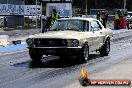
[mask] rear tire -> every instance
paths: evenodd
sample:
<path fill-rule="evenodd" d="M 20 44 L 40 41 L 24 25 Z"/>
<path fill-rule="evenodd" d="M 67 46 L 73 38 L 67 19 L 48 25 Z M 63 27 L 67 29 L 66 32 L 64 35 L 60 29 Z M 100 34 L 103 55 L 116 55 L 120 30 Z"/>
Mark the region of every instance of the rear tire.
<path fill-rule="evenodd" d="M 89 47 L 87 43 L 85 43 L 82 48 L 79 56 L 80 60 L 84 63 L 87 63 L 89 59 Z"/>
<path fill-rule="evenodd" d="M 110 51 L 110 40 L 111 39 L 107 38 L 104 45 L 102 47 L 99 51 L 101 56 L 108 56 L 108 55 Z"/>

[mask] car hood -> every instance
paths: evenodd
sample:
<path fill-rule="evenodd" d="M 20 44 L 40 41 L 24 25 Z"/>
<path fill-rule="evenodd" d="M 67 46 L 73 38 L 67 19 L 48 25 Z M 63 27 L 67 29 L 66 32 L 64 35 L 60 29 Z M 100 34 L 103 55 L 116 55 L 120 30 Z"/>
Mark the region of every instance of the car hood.
<path fill-rule="evenodd" d="M 86 33 L 82 32 L 76 31 L 49 31 L 49 32 L 37 34 L 31 37 L 34 38 L 53 38 L 66 39 L 79 39 L 84 38 L 84 36 L 88 35 L 87 36 L 87 38 L 92 34 L 87 32 L 88 33 L 84 32 Z"/>

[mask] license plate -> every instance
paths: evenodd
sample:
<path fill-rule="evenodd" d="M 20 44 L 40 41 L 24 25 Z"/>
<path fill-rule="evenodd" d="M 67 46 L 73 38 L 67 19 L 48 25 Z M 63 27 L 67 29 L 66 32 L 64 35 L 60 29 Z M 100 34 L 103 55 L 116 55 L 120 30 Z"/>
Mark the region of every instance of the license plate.
<path fill-rule="evenodd" d="M 55 51 L 53 50 L 47 50 L 46 53 L 55 53 Z"/>

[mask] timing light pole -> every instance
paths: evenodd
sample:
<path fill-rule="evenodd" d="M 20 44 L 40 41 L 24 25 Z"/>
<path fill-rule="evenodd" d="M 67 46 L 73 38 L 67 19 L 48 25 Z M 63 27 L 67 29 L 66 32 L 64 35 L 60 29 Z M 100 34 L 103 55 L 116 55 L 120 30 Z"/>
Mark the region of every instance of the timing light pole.
<path fill-rule="evenodd" d="M 86 1 L 86 17 L 87 15 L 87 0 Z"/>
<path fill-rule="evenodd" d="M 36 30 L 38 27 L 37 23 L 38 25 L 37 18 L 37 0 L 36 1 L 36 12 L 35 10 L 36 14 Z"/>
<path fill-rule="evenodd" d="M 41 2 L 41 32 L 43 32 L 43 23 L 42 20 L 43 22 L 42 18 L 43 20 L 42 13 L 42 0 L 41 0 L 40 4 Z"/>
<path fill-rule="evenodd" d="M 126 8 L 126 0 L 124 0 L 124 15 L 126 11 L 125 12 Z"/>

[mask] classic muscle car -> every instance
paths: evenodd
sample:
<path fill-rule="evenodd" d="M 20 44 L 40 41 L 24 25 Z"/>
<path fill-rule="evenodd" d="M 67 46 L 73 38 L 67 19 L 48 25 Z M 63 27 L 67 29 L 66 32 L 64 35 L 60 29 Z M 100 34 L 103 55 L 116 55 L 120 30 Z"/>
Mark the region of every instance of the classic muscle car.
<path fill-rule="evenodd" d="M 70 18 L 66 18 L 58 19 L 50 28 L 47 32 L 43 33 L 41 33 L 30 36 L 29 37 L 26 42 L 27 42 L 29 51 L 30 58 L 34 61 L 41 61 L 43 55 L 49 55 L 64 56 L 77 56 L 81 61 L 86 62 L 89 60 L 89 52 L 95 51 L 99 51 L 101 56 L 106 56 L 109 54 L 110 50 L 110 40 L 112 36 L 112 30 L 110 29 L 104 28 L 104 27 L 101 23 L 101 22 L 93 18 L 85 18 L 77 17 L 74 17 Z"/>

